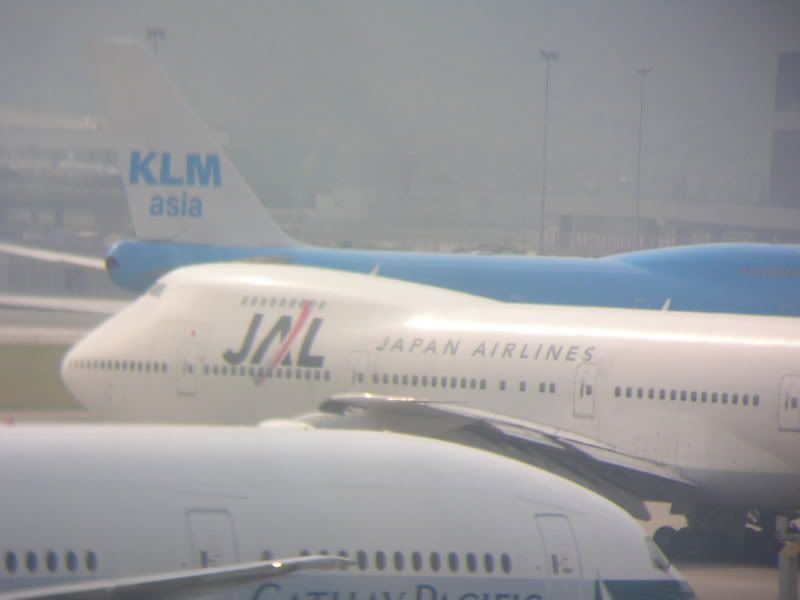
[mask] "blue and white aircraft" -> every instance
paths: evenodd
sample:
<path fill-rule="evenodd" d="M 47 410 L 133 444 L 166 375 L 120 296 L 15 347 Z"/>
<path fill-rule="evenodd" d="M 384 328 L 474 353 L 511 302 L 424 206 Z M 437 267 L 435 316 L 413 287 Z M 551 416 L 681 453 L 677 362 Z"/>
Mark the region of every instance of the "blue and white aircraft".
<path fill-rule="evenodd" d="M 160 275 L 182 265 L 248 259 L 264 262 L 289 263 L 382 275 L 511 302 L 645 308 L 775 315 L 800 314 L 800 246 L 757 244 L 712 244 L 651 250 L 600 258 L 567 258 L 502 255 L 478 255 L 339 249 L 309 246 L 295 241 L 277 225 L 203 122 L 199 119 L 156 60 L 144 47 L 130 41 L 108 40 L 99 43 L 96 50 L 117 155 L 137 240 L 121 241 L 111 248 L 104 263 L 112 279 L 124 289 L 140 292 L 148 288 Z"/>

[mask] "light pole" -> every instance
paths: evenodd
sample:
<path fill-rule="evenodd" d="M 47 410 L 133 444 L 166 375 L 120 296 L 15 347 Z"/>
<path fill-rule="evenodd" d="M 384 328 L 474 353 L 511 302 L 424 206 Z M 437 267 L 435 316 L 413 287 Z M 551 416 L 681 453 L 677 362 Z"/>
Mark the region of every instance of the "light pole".
<path fill-rule="evenodd" d="M 550 72 L 551 62 L 557 60 L 559 56 L 558 50 L 540 50 L 540 54 L 546 63 L 544 118 L 543 146 L 542 161 L 541 192 L 540 212 L 539 255 L 544 254 L 545 248 L 545 224 L 547 181 L 547 156 L 548 134 L 549 92 Z"/>
<path fill-rule="evenodd" d="M 158 53 L 158 44 L 159 40 L 163 41 L 166 37 L 166 33 L 164 29 L 159 27 L 148 27 L 146 31 L 146 37 L 152 44 L 153 48 L 153 52 L 156 56 Z"/>
<path fill-rule="evenodd" d="M 640 109 L 638 134 L 637 157 L 635 192 L 636 250 L 641 248 L 641 163 L 643 139 L 644 92 L 645 86 L 645 77 L 653 70 L 648 67 L 643 67 L 636 70 L 641 79 L 640 92 Z"/>

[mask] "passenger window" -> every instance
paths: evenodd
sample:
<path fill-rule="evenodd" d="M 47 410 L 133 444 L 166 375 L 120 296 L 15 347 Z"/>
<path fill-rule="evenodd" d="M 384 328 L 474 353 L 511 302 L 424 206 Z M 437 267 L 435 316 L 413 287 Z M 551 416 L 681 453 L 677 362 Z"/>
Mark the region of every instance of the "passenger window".
<path fill-rule="evenodd" d="M 392 377 L 392 381 L 393 385 L 398 385 L 399 383 L 399 376 L 396 374 L 395 373 Z"/>
<path fill-rule="evenodd" d="M 477 561 L 476 556 L 472 553 L 468 553 L 466 556 L 466 563 L 467 569 L 470 573 L 474 573 L 477 569 Z"/>
<path fill-rule="evenodd" d="M 494 572 L 495 563 L 494 562 L 494 556 L 487 552 L 484 556 L 484 570 L 490 574 Z"/>
<path fill-rule="evenodd" d="M 702 403 L 706 403 L 707 401 L 707 393 L 708 392 L 705 391 L 701 392 L 701 401 Z"/>
<path fill-rule="evenodd" d="M 672 389 L 671 391 L 670 389 L 670 400 L 674 401 L 675 399 L 676 401 L 677 395 L 676 390 Z"/>
<path fill-rule="evenodd" d="M 372 383 L 374 384 L 378 384 L 379 382 L 379 376 L 377 373 L 373 373 L 372 378 Z"/>
<path fill-rule="evenodd" d="M 695 391 L 691 391 L 690 395 L 690 399 L 692 402 L 696 402 L 697 400 L 697 392 Z"/>
<path fill-rule="evenodd" d="M 437 572 L 441 569 L 441 560 L 439 554 L 433 551 L 430 555 L 430 566 L 432 571 Z"/>
<path fill-rule="evenodd" d="M 506 389 L 506 381 L 504 380 L 500 380 L 499 383 L 499 387 L 500 391 L 505 391 Z"/>
<path fill-rule="evenodd" d="M 642 399 L 643 397 L 643 387 L 642 389 L 641 387 L 637 389 L 637 397 L 638 399 Z"/>
<path fill-rule="evenodd" d="M 97 557 L 94 551 L 90 550 L 86 552 L 85 559 L 85 563 L 87 570 L 91 572 L 96 572 L 98 564 Z"/>
<path fill-rule="evenodd" d="M 480 390 L 485 390 L 487 384 L 486 379 L 482 379 L 480 380 L 480 384 L 479 386 Z"/>
<path fill-rule="evenodd" d="M 659 392 L 659 399 L 661 400 L 665 400 L 666 398 L 666 390 L 664 389 L 660 389 Z"/>
<path fill-rule="evenodd" d="M 360 550 L 357 553 L 357 563 L 360 570 L 363 571 L 368 568 L 368 563 L 366 551 Z"/>
<path fill-rule="evenodd" d="M 32 573 L 37 571 L 38 567 L 38 558 L 35 552 L 29 550 L 26 554 L 26 567 L 28 571 Z"/>
<path fill-rule="evenodd" d="M 48 571 L 52 573 L 58 571 L 58 555 L 53 551 L 51 550 L 46 553 L 46 564 Z"/>
<path fill-rule="evenodd" d="M 272 552 L 268 550 L 263 550 L 261 554 L 261 560 L 264 561 L 268 561 L 272 560 L 273 556 Z"/>
<path fill-rule="evenodd" d="M 5 557 L 5 565 L 7 573 L 12 573 L 16 572 L 18 564 L 17 561 L 17 557 L 15 553 L 7 550 Z"/>
<path fill-rule="evenodd" d="M 421 384 L 423 387 L 427 387 L 428 383 L 428 379 L 427 376 L 423 375 L 422 377 L 421 375 Z"/>
<path fill-rule="evenodd" d="M 510 556 L 505 553 L 501 555 L 501 567 L 504 573 L 509 574 L 512 569 Z"/>
<path fill-rule="evenodd" d="M 648 393 L 648 399 L 654 399 L 655 397 L 655 391 L 653 388 L 649 388 Z"/>
<path fill-rule="evenodd" d="M 395 570 L 400 571 L 404 570 L 404 556 L 402 552 L 396 551 L 394 554 L 394 566 Z"/>
<path fill-rule="evenodd" d="M 458 555 L 451 551 L 448 555 L 448 565 L 451 572 L 458 572 L 459 566 L 459 562 Z"/>
<path fill-rule="evenodd" d="M 382 376 L 382 380 L 383 384 L 388 385 L 389 381 L 388 376 L 388 374 L 383 374 Z"/>
<path fill-rule="evenodd" d="M 717 403 L 718 401 L 718 393 L 716 392 L 712 392 L 711 397 L 711 402 L 713 403 Z"/>
<path fill-rule="evenodd" d="M 470 378 L 470 389 L 474 390 L 475 388 L 476 390 L 477 383 L 476 379 L 472 378 L 471 380 Z"/>
<path fill-rule="evenodd" d="M 526 383 L 525 381 L 521 381 L 519 385 L 519 391 L 521 392 L 525 392 L 526 390 Z"/>
<path fill-rule="evenodd" d="M 631 398 L 632 396 L 632 388 L 630 387 L 626 387 L 626 396 L 627 398 Z"/>
<path fill-rule="evenodd" d="M 438 383 L 438 377 L 436 376 L 432 376 L 431 379 L 431 386 L 433 387 L 437 387 Z"/>
<path fill-rule="evenodd" d="M 419 378 L 417 375 L 413 375 L 412 378 L 412 386 L 417 386 L 419 382 Z"/>
<path fill-rule="evenodd" d="M 686 390 L 681 390 L 680 395 L 681 402 L 682 401 L 686 401 L 687 397 L 687 393 Z"/>
<path fill-rule="evenodd" d="M 467 385 L 467 379 L 465 378 L 461 378 L 461 389 L 466 389 Z"/>
<path fill-rule="evenodd" d="M 742 401 L 743 405 L 748 405 L 749 403 L 749 396 L 748 394 L 744 394 L 742 397 Z"/>
<path fill-rule="evenodd" d="M 383 551 L 377 551 L 375 555 L 375 562 L 377 570 L 383 571 L 386 567 L 386 559 L 385 555 Z"/>
<path fill-rule="evenodd" d="M 549 386 L 549 392 L 552 393 L 550 394 L 555 393 L 556 389 L 555 383 L 550 383 Z M 587 393 L 591 393 L 590 391 Z"/>
<path fill-rule="evenodd" d="M 739 400 L 738 393 L 733 393 L 731 399 L 732 404 L 737 405 Z"/>
<path fill-rule="evenodd" d="M 73 572 L 77 571 L 78 567 L 78 559 L 76 554 L 72 551 L 68 551 L 66 554 L 66 559 L 65 561 L 68 571 Z"/>
<path fill-rule="evenodd" d="M 722 396 L 722 402 L 723 404 L 727 404 L 728 402 L 728 393 L 723 393 Z"/>
<path fill-rule="evenodd" d="M 753 403 L 753 406 L 757 406 L 760 404 L 760 400 L 759 395 L 755 394 L 752 399 Z"/>
<path fill-rule="evenodd" d="M 411 561 L 412 559 L 412 566 L 415 571 L 420 571 L 422 568 L 422 557 L 420 553 L 416 551 L 412 553 Z"/>

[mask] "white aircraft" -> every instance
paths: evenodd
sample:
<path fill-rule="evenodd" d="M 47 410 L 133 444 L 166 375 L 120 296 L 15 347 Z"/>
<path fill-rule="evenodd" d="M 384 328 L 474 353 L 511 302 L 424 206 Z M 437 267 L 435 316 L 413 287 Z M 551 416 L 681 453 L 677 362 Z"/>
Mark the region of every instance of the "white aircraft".
<path fill-rule="evenodd" d="M 508 453 L 560 473 L 611 498 L 638 517 L 648 517 L 642 499 L 669 501 L 689 518 L 689 527 L 680 534 L 681 546 L 696 547 L 702 531 L 733 530 L 739 547 L 744 544 L 746 510 L 759 508 L 764 531 L 770 533 L 770 515 L 794 511 L 800 503 L 800 321 L 790 318 L 508 304 L 442 289 L 378 277 L 292 266 L 230 263 L 182 268 L 163 277 L 149 292 L 90 333 L 66 355 L 61 376 L 78 400 L 104 418 L 146 421 L 245 423 L 312 410 L 311 400 L 348 392 L 322 405 L 322 412 L 304 419 L 319 426 L 388 429 L 444 437 Z M 413 396 L 405 401 L 365 393 Z M 669 543 L 670 530 L 663 530 L 659 541 Z"/>
<path fill-rule="evenodd" d="M 449 443 L 388 433 L 317 431 L 297 424 L 266 427 L 94 426 L 7 426 L 0 429 L 0 469 L 3 474 L 0 581 L 0 598 L 138 598 L 237 597 L 264 600 L 445 600 L 524 600 L 590 598 L 694 598 L 691 589 L 629 516 L 606 500 L 556 476 L 492 454 Z M 306 573 L 305 569 L 334 566 L 333 571 Z M 334 569 L 353 561 L 347 572 Z M 613 551 L 605 542 L 613 537 Z M 300 556 L 284 561 L 278 556 Z"/>

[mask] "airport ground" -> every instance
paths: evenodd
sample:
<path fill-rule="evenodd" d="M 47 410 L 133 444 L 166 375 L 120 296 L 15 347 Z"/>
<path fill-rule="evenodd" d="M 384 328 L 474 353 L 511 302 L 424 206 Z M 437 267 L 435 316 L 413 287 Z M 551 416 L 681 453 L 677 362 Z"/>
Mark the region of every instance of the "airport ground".
<path fill-rule="evenodd" d="M 0 377 L 3 384 L 0 388 L 0 419 L 9 422 L 44 421 L 97 421 L 96 417 L 82 408 L 71 396 L 61 383 L 59 372 L 61 358 L 71 343 L 102 318 L 72 313 L 47 313 L 35 311 L 0 309 Z M 696 593 L 699 600 L 757 600 L 779 597 L 777 568 L 734 564 L 699 563 L 677 565 Z M 677 528 L 684 524 L 683 518 L 669 514 L 668 504 L 649 504 L 653 519 L 641 524 L 651 535 L 659 526 L 667 524 Z"/>

